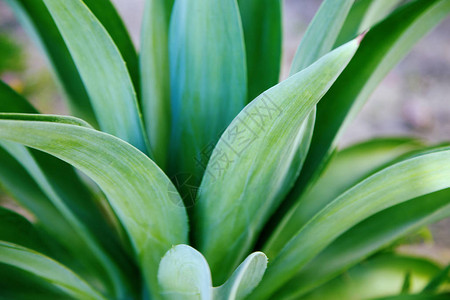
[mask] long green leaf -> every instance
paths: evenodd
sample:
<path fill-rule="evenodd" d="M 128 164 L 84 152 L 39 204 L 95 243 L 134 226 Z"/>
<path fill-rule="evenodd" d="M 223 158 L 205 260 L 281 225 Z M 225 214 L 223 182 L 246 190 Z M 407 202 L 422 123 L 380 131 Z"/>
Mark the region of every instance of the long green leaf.
<path fill-rule="evenodd" d="M 169 149 L 171 112 L 170 105 L 170 82 L 168 48 L 168 36 L 170 17 L 173 4 L 173 0 L 146 0 L 144 19 L 142 26 L 140 61 L 142 93 L 142 107 L 149 139 L 156 162 L 164 169 L 167 163 L 167 157 Z"/>
<path fill-rule="evenodd" d="M 248 76 L 248 101 L 252 100 L 260 94 L 278 83 L 280 71 L 282 42 L 281 0 L 239 0 L 238 2 L 244 31 Z"/>
<path fill-rule="evenodd" d="M 302 192 L 307 184 L 316 178 L 325 165 L 327 159 L 335 147 L 337 140 L 345 127 L 361 107 L 378 84 L 383 78 L 413 46 L 416 42 L 447 16 L 450 11 L 450 2 L 445 0 L 418 0 L 405 5 L 369 31 L 364 38 L 358 51 L 346 69 L 326 94 L 318 106 L 318 111 L 315 128 L 310 150 L 301 174 L 285 205 L 289 206 L 298 199 L 298 195 Z"/>
<path fill-rule="evenodd" d="M 289 295 L 298 297 L 339 274 L 383 247 L 387 246 L 406 234 L 413 233 L 423 227 L 450 216 L 450 190 L 446 189 L 402 203 L 378 213 L 357 225 L 342 235 L 309 263 L 283 287 L 277 295 Z"/>
<path fill-rule="evenodd" d="M 315 105 L 350 60 L 358 46 L 358 41 L 354 40 L 334 51 L 308 68 L 267 91 L 248 105 L 235 119 L 227 129 L 216 146 L 208 165 L 197 196 L 195 232 L 199 248 L 208 260 L 216 283 L 222 283 L 248 252 L 253 245 L 261 227 L 286 194 L 298 174 L 301 167 L 299 163 L 306 154 L 298 151 L 305 130 L 304 121 Z"/>
<path fill-rule="evenodd" d="M 352 39 L 359 34 L 369 29 L 375 24 L 384 19 L 394 8 L 400 4 L 404 0 L 356 0 L 352 7 L 335 43 L 336 47 Z"/>
<path fill-rule="evenodd" d="M 22 216 L 12 211 L 2 207 L 0 207 L 0 240 L 3 241 L 16 244 L 36 250 L 36 251 L 45 252 L 47 251 L 47 247 L 42 240 L 41 236 L 38 230 L 26 219 Z"/>
<path fill-rule="evenodd" d="M 12 244 L 0 241 L 0 262 L 20 268 L 36 275 L 42 278 L 56 286 L 70 295 L 78 299 L 105 299 L 105 298 L 74 273 L 62 265 L 51 259 L 43 255 L 26 248 Z"/>
<path fill-rule="evenodd" d="M 159 264 L 158 279 L 161 289 L 161 293 L 164 299 L 170 300 L 183 299 L 187 300 L 191 299 L 206 300 L 213 300 L 213 294 L 211 274 L 207 261 L 200 252 L 187 245 L 177 245 L 168 251 L 164 256 Z"/>
<path fill-rule="evenodd" d="M 36 0 L 32 1 L 24 0 L 6 0 L 29 34 L 31 34 L 39 44 L 46 55 L 67 96 L 70 107 L 72 111 L 75 115 L 83 118 L 93 124 L 95 124 L 96 120 L 90 101 L 89 97 L 71 56 L 54 22 L 42 0 Z"/>
<path fill-rule="evenodd" d="M 29 273 L 28 272 L 6 264 L 0 264 L 0 278 L 3 278 L 0 282 L 0 292 L 1 290 L 0 299 L 3 300 L 37 300 L 60 299 L 74 300 L 74 298 L 69 296 L 68 294 L 41 278 Z"/>
<path fill-rule="evenodd" d="M 72 56 L 91 99 L 93 107 L 102 130 L 125 140 L 143 151 L 147 151 L 146 139 L 143 130 L 143 124 L 139 114 L 136 96 L 127 68 L 117 47 L 108 33 L 98 20 L 81 0 L 66 1 L 52 0 L 44 0 L 44 1 L 60 31 Z"/>
<path fill-rule="evenodd" d="M 0 146 L 10 153 L 11 157 L 2 155 L 2 159 L 8 159 L 17 160 L 35 181 L 45 196 L 32 185 L 27 187 L 35 197 L 28 199 L 19 198 L 22 204 L 45 223 L 45 229 L 51 233 L 71 254 L 82 260 L 85 268 L 92 271 L 99 277 L 111 278 L 110 289 L 118 288 L 116 295 L 122 295 L 126 289 L 123 285 L 124 277 L 118 268 L 117 263 L 121 264 L 123 270 L 129 269 L 131 264 L 124 253 L 120 248 L 117 238 L 111 232 L 111 227 L 106 224 L 104 217 L 100 212 L 98 206 L 94 204 L 94 198 L 80 179 L 71 166 L 47 154 L 34 150 L 30 150 L 23 146 L 15 143 L 1 141 Z M 0 103 L 0 112 L 37 112 L 34 108 L 30 106 L 26 100 L 11 90 L 5 85 L 0 85 L 0 92 L 6 96 Z M 53 121 L 82 126 L 91 127 L 86 123 L 78 119 L 67 117 L 62 118 L 55 116 Z M 50 228 L 59 223 L 67 225 L 72 228 L 66 233 L 67 227 L 61 225 L 63 231 L 55 231 Z M 46 213 L 54 215 L 54 211 L 48 212 L 49 205 L 59 210 L 50 222 Z M 40 115 L 22 115 L 21 119 L 39 120 Z M 16 169 L 2 170 L 6 172 L 22 172 L 22 167 L 15 165 Z M 7 168 L 14 168 L 14 163 L 4 162 Z M 11 183 L 6 183 L 9 189 L 15 191 L 15 187 L 11 187 Z M 36 204 L 30 206 L 30 202 L 39 199 Z M 113 254 L 115 259 L 109 257 L 108 253 Z M 22 186 L 22 182 L 18 182 L 18 187 Z M 41 201 L 49 203 L 45 204 Z"/>
<path fill-rule="evenodd" d="M 171 83 L 172 126 L 170 170 L 172 174 L 185 173 L 192 175 L 201 175 L 210 155 L 210 150 L 217 141 L 220 135 L 244 106 L 247 100 L 247 79 L 244 40 L 238 7 L 235 0 L 212 1 L 208 0 L 181 0 L 175 2 L 171 20 L 169 40 Z"/>
<path fill-rule="evenodd" d="M 332 159 L 330 163 L 312 188 L 299 199 L 278 225 L 263 248 L 265 253 L 272 259 L 296 233 L 304 225 L 317 213 L 338 196 L 346 190 L 392 161 L 401 155 L 423 145 L 416 140 L 399 138 L 397 139 L 383 139 L 373 140 L 359 144 L 353 146 L 338 152 Z"/>
<path fill-rule="evenodd" d="M 406 273 L 410 273 L 411 289 L 413 293 L 419 292 L 429 280 L 441 271 L 441 267 L 426 259 L 404 256 L 399 256 L 391 254 L 384 254 L 370 259 L 351 269 L 341 276 L 308 294 L 301 297 L 301 299 L 309 300 L 336 299 L 356 300 L 363 299 L 372 299 L 378 297 L 391 296 L 400 294 Z M 300 299 L 297 297 L 284 297 L 278 299 Z M 418 298 L 424 300 L 429 298 Z"/>
<path fill-rule="evenodd" d="M 266 275 L 263 279 L 263 283 L 271 283 L 260 285 L 253 294 L 256 299 L 265 299 L 271 295 L 291 278 L 311 260 L 340 235 L 364 219 L 382 210 L 420 196 L 450 187 L 450 150 L 445 148 L 406 160 L 380 171 L 347 191 L 331 203 L 320 212 L 297 233 L 283 249 L 268 268 Z"/>
<path fill-rule="evenodd" d="M 180 203 L 181 199 L 170 181 L 164 174 L 147 156 L 128 144 L 110 135 L 85 127 L 61 123 L 55 123 L 51 117 L 41 116 L 41 121 L 34 121 L 12 120 L 12 116 L 2 114 L 0 122 L 0 137 L 8 140 L 17 142 L 49 153 L 71 164 L 82 171 L 94 180 L 105 193 L 113 208 L 129 235 L 137 255 L 140 264 L 153 294 L 158 295 L 158 286 L 156 277 L 158 261 L 170 247 L 175 244 L 185 243 L 187 238 L 187 220 L 184 207 Z"/>

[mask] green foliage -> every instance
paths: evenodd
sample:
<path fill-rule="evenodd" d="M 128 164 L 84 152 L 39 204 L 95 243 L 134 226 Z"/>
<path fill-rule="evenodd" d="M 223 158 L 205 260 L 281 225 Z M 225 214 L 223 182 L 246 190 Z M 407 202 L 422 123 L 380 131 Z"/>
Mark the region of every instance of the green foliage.
<path fill-rule="evenodd" d="M 335 149 L 341 133 L 388 71 L 427 33 L 450 13 L 450 0 L 385 1 L 381 0 L 324 0 L 298 48 L 288 79 L 278 83 L 282 42 L 281 1 L 225 0 L 146 0 L 139 58 L 121 19 L 109 0 L 6 0 L 45 53 L 76 117 L 40 114 L 31 104 L 6 84 L 0 81 L 0 187 L 26 211 L 26 217 L 0 206 L 0 299 L 272 299 L 446 299 L 449 288 L 449 269 L 422 258 L 407 257 L 394 253 L 402 238 L 450 215 L 450 149 L 448 145 L 430 146 L 410 138 L 388 138 L 369 141 L 341 150 Z"/>

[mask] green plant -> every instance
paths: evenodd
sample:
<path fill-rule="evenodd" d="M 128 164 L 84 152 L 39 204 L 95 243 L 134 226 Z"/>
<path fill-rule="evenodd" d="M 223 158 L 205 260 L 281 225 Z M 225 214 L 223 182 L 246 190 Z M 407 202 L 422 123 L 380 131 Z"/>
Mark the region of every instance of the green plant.
<path fill-rule="evenodd" d="M 0 82 L 0 184 L 32 216 L 30 221 L 8 209 L 0 209 L 0 298 L 13 299 L 162 299 L 334 299 L 357 299 L 391 296 L 395 299 L 438 299 L 448 297 L 448 269 L 427 260 L 395 254 L 394 244 L 404 236 L 450 215 L 450 148 L 445 145 L 429 147 L 413 139 L 380 139 L 336 151 L 336 142 L 343 129 L 387 72 L 407 53 L 411 46 L 450 13 L 449 0 L 415 0 L 390 11 L 402 1 L 350 0 L 325 0 L 302 40 L 292 66 L 291 77 L 278 84 L 281 49 L 281 1 L 231 0 L 147 0 L 139 59 L 120 18 L 108 0 L 6 0 L 41 43 L 64 90 L 75 117 L 38 114 L 29 103 L 5 84 Z"/>

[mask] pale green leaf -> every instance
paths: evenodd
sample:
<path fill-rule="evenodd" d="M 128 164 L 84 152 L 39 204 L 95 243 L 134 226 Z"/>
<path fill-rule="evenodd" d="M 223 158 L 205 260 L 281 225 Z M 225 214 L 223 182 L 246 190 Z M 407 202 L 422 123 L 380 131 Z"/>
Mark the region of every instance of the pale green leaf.
<path fill-rule="evenodd" d="M 76 65 L 89 95 L 98 121 L 102 130 L 125 140 L 143 151 L 147 151 L 146 139 L 143 130 L 143 124 L 140 118 L 136 95 L 127 69 L 119 50 L 106 30 L 98 20 L 81 0 L 66 1 L 52 0 L 43 0 L 47 7 L 60 31 Z"/>
<path fill-rule="evenodd" d="M 295 187 L 285 205 L 289 206 L 298 199 L 298 195 L 320 174 L 329 156 L 335 147 L 338 139 L 346 126 L 366 101 L 371 93 L 388 72 L 405 56 L 416 42 L 445 18 L 450 11 L 450 2 L 446 0 L 418 0 L 404 5 L 370 30 L 364 38 L 359 49 L 346 69 L 326 94 L 318 105 L 317 118 L 310 149 L 300 176 L 296 183 Z"/>
<path fill-rule="evenodd" d="M 267 258 L 265 254 L 261 252 L 255 252 L 248 256 L 239 266 L 234 272 L 230 279 L 229 279 L 221 286 L 214 289 L 214 295 L 216 300 L 241 300 L 251 293 L 251 292 L 260 282 L 263 276 L 267 266 Z"/>
<path fill-rule="evenodd" d="M 352 228 L 342 235 L 311 261 L 277 293 L 277 296 L 288 295 L 298 297 L 343 272 L 355 264 L 377 251 L 391 244 L 402 236 L 416 232 L 423 227 L 450 216 L 450 204 L 448 200 L 450 196 L 450 189 L 446 189 L 414 199 L 382 211 L 365 220 Z"/>
<path fill-rule="evenodd" d="M 49 153 L 71 164 L 82 171 L 94 180 L 105 193 L 113 209 L 129 235 L 140 265 L 152 292 L 157 294 L 158 290 L 156 277 L 158 261 L 172 245 L 186 242 L 187 236 L 187 220 L 184 207 L 180 205 L 181 199 L 170 181 L 158 167 L 146 156 L 135 148 L 119 139 L 112 136 L 89 128 L 61 123 L 51 122 L 53 117 L 41 116 L 41 121 L 34 121 L 12 120 L 10 115 L 8 119 L 0 120 L 0 137 L 5 139 L 23 144 Z M 1 114 L 2 118 L 9 115 Z"/>
<path fill-rule="evenodd" d="M 162 259 L 159 265 L 158 276 L 158 280 L 161 287 L 161 293 L 164 299 L 173 300 L 179 299 L 182 300 L 194 299 L 203 300 L 213 300 L 213 294 L 211 274 L 207 261 L 200 252 L 187 245 L 177 245 L 167 252 Z"/>
<path fill-rule="evenodd" d="M 354 300 L 367 299 L 372 299 L 378 297 L 391 296 L 400 294 L 406 273 L 410 273 L 410 288 L 412 293 L 417 293 L 425 286 L 428 281 L 441 271 L 440 267 L 427 259 L 404 256 L 400 256 L 389 254 L 384 254 L 370 259 L 351 269 L 341 276 L 315 290 L 308 294 L 301 297 L 301 299 L 309 300 L 338 299 Z M 297 297 L 283 297 L 282 299 L 300 299 Z M 421 298 L 424 300 L 429 298 Z"/>
<path fill-rule="evenodd" d="M 167 156 L 169 149 L 171 112 L 170 103 L 170 80 L 168 50 L 168 36 L 170 15 L 173 4 L 173 0 L 146 0 L 145 10 L 141 36 L 140 66 L 141 74 L 142 98 L 142 107 L 147 131 L 154 156 L 158 165 L 164 169 L 167 163 Z"/>
<path fill-rule="evenodd" d="M 38 276 L 64 291 L 75 298 L 80 299 L 105 299 L 102 295 L 95 290 L 73 272 L 55 261 L 37 252 L 20 246 L 0 241 L 0 262 L 6 264 L 19 268 Z"/>
<path fill-rule="evenodd" d="M 238 7 L 235 0 L 212 1 L 208 0 L 181 0 L 175 2 L 171 20 L 169 39 L 171 86 L 172 124 L 170 172 L 175 175 L 181 172 L 200 177 L 211 153 L 209 149 L 214 146 L 221 134 L 243 107 L 247 101 L 247 79 L 244 40 Z"/>
<path fill-rule="evenodd" d="M 298 151 L 305 130 L 304 121 L 315 105 L 350 60 L 359 45 L 355 40 L 335 50 L 316 63 L 269 90 L 253 101 L 237 116 L 222 136 L 211 157 L 198 193 L 196 209 L 195 235 L 198 242 L 198 246 L 209 262 L 216 283 L 223 283 L 246 255 L 254 244 L 256 238 L 267 218 L 279 204 L 293 183 L 301 167 L 299 163 L 305 154 Z"/>
<path fill-rule="evenodd" d="M 347 191 L 332 202 L 322 210 L 295 235 L 272 262 L 269 266 L 263 281 L 254 294 L 255 299 L 266 299 L 291 278 L 303 267 L 340 235 L 364 219 L 382 210 L 420 196 L 450 187 L 450 168 L 444 166 L 450 165 L 450 150 L 444 148 L 403 161 L 380 171 Z"/>
<path fill-rule="evenodd" d="M 260 94 L 278 83 L 280 70 L 282 43 L 282 23 L 281 12 L 282 0 L 238 0 L 244 33 L 247 62 L 248 94 L 248 101 L 251 101 Z"/>
<path fill-rule="evenodd" d="M 422 146 L 420 142 L 410 139 L 399 139 L 383 139 L 373 140 L 355 145 L 338 152 L 332 159 L 313 187 L 299 198 L 296 203 L 281 221 L 264 246 L 264 252 L 272 259 L 295 234 L 300 229 L 317 213 L 343 192 L 379 169 L 401 155 Z"/>

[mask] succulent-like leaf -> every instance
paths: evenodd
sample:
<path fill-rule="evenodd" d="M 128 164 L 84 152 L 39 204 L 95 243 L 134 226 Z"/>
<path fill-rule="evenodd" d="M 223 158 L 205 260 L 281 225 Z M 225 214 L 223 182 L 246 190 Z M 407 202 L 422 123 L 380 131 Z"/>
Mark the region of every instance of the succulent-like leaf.
<path fill-rule="evenodd" d="M 241 300 L 251 293 L 251 292 L 260 282 L 263 276 L 267 266 L 267 258 L 265 254 L 261 252 L 255 252 L 248 256 L 239 266 L 234 272 L 230 279 L 229 279 L 221 286 L 214 289 L 214 299 L 221 300 Z"/>
<path fill-rule="evenodd" d="M 406 272 L 410 274 L 411 292 L 416 293 L 422 289 L 428 280 L 440 273 L 441 267 L 433 262 L 423 258 L 412 257 L 389 254 L 384 254 L 372 258 L 349 270 L 341 276 L 300 298 L 305 300 L 340 299 L 356 300 L 359 299 L 372 299 L 385 296 L 400 295 Z M 292 297 L 286 297 L 281 299 L 299 299 L 294 296 Z M 430 298 L 411 298 L 425 300 Z M 408 297 L 406 295 L 401 296 Z"/>
<path fill-rule="evenodd" d="M 311 181 L 317 178 L 336 145 L 338 139 L 344 128 L 368 98 L 371 93 L 388 72 L 400 61 L 416 42 L 447 16 L 450 11 L 450 2 L 445 0 L 418 0 L 406 4 L 392 14 L 382 22 L 373 27 L 365 36 L 358 51 L 346 69 L 330 89 L 324 96 L 323 100 L 319 103 L 316 123 L 310 149 L 301 174 L 296 183 L 294 189 L 284 205 L 289 206 L 298 199 L 298 196 Z"/>
<path fill-rule="evenodd" d="M 301 197 L 281 221 L 264 246 L 264 252 L 271 258 L 275 257 L 276 255 L 297 232 L 317 213 L 343 192 L 375 172 L 401 155 L 424 146 L 419 141 L 411 139 L 399 139 L 379 139 L 361 143 L 340 151 L 333 157 L 325 170 L 312 188 Z"/>
<path fill-rule="evenodd" d="M 267 91 L 248 105 L 233 121 L 222 136 L 216 147 L 208 164 L 198 195 L 198 202 L 196 206 L 195 232 L 199 248 L 208 260 L 216 283 L 222 283 L 248 252 L 253 245 L 262 226 L 269 216 L 279 204 L 297 176 L 301 166 L 298 162 L 306 153 L 299 153 L 299 144 L 304 134 L 304 121 L 324 93 L 344 68 L 358 47 L 358 41 L 354 40 L 330 53 L 308 68 Z"/>
<path fill-rule="evenodd" d="M 380 171 L 347 191 L 323 209 L 292 238 L 270 265 L 263 280 L 264 284 L 259 286 L 252 295 L 257 299 L 266 299 L 291 278 L 318 254 L 340 235 L 364 219 L 378 212 L 411 199 L 450 187 L 450 168 L 443 167 L 450 163 L 450 148 L 443 148 L 403 161 Z"/>
<path fill-rule="evenodd" d="M 330 245 L 310 262 L 276 294 L 281 297 L 288 296 L 299 297 L 314 288 L 345 271 L 350 267 L 403 236 L 407 234 L 416 232 L 423 227 L 450 216 L 450 204 L 448 200 L 450 196 L 450 189 L 447 189 L 411 200 L 380 212 L 358 224 L 346 232 Z"/>
<path fill-rule="evenodd" d="M 281 12 L 282 0 L 238 0 L 244 33 L 247 63 L 248 93 L 248 101 L 252 100 L 264 91 L 270 88 L 278 83 L 280 70 L 282 43 L 282 27 Z"/>
<path fill-rule="evenodd" d="M 1 113 L 0 122 L 0 137 L 8 140 L 17 142 L 49 153 L 71 164 L 82 171 L 94 180 L 105 193 L 112 207 L 128 233 L 137 255 L 140 264 L 153 293 L 158 294 L 158 288 L 156 277 L 158 261 L 172 245 L 186 242 L 187 236 L 187 220 L 185 211 L 178 194 L 171 182 L 157 166 L 146 156 L 135 148 L 119 139 L 107 134 L 85 127 L 53 122 L 54 117 L 40 116 L 40 121 L 33 121 L 13 120 L 14 116 Z"/>
<path fill-rule="evenodd" d="M 186 173 L 200 177 L 211 153 L 210 149 L 214 146 L 221 134 L 243 107 L 247 101 L 247 79 L 244 40 L 238 7 L 235 0 L 212 1 L 208 0 L 180 0 L 175 2 L 171 20 L 169 40 L 171 84 L 172 122 L 171 153 L 171 174 Z"/>
<path fill-rule="evenodd" d="M 142 106 L 147 132 L 149 136 L 150 143 L 155 160 L 161 168 L 165 169 L 167 162 L 167 156 L 169 149 L 171 112 L 170 103 L 170 82 L 168 48 L 168 36 L 170 16 L 173 4 L 173 0 L 147 0 L 146 3 L 143 23 L 142 28 L 140 62 L 142 94 Z"/>
<path fill-rule="evenodd" d="M 143 151 L 147 152 L 146 138 L 143 131 L 143 125 L 138 108 L 136 94 L 126 66 L 119 50 L 106 30 L 94 15 L 81 0 L 68 1 L 50 0 L 44 0 L 45 3 L 61 33 L 80 74 L 89 95 L 100 126 L 102 130 L 123 139 Z"/>
<path fill-rule="evenodd" d="M 158 280 L 161 287 L 161 293 L 164 299 L 170 300 L 183 299 L 213 300 L 213 294 L 211 274 L 207 261 L 200 252 L 187 245 L 177 245 L 171 249 L 165 254 L 160 263 L 158 273 Z"/>
<path fill-rule="evenodd" d="M 6 264 L 11 265 L 24 270 L 42 278 L 64 291 L 69 295 L 77 299 L 90 299 L 94 300 L 105 299 L 101 294 L 96 291 L 83 280 L 70 270 L 53 260 L 39 253 L 29 249 L 16 245 L 0 241 L 0 262 Z"/>

